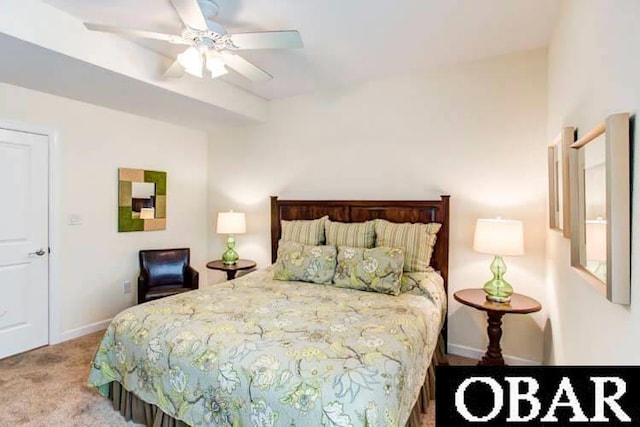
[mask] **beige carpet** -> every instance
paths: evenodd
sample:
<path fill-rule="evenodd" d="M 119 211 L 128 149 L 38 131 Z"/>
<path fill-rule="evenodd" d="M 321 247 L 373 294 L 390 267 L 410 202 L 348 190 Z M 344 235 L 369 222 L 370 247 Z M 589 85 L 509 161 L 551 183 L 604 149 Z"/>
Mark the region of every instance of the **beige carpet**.
<path fill-rule="evenodd" d="M 89 365 L 103 331 L 57 345 L 46 347 L 6 359 L 0 361 L 0 400 L 3 404 L 0 414 L 0 426 L 101 426 L 131 426 L 135 424 L 126 422 L 112 409 L 111 402 L 86 386 Z"/>
<path fill-rule="evenodd" d="M 102 334 L 101 332 L 53 346 L 46 347 L 5 359 L 0 361 L 0 401 L 2 405 L 0 412 L 0 427 L 19 426 L 101 426 L 132 426 L 136 424 L 125 422 L 118 412 L 113 410 L 110 402 L 95 391 L 86 386 L 89 365 Z M 435 405 L 431 404 L 425 422 L 425 427 L 435 426 L 434 415 Z M 472 364 L 472 360 L 453 356 L 450 361 L 453 364 Z"/>

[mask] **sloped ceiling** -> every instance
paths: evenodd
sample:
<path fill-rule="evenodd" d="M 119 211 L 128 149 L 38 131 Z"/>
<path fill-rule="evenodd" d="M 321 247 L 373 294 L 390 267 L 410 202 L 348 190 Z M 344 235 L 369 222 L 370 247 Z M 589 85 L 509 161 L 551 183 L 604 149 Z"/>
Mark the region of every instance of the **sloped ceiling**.
<path fill-rule="evenodd" d="M 296 29 L 301 32 L 305 47 L 299 50 L 281 51 L 246 51 L 244 56 L 275 76 L 269 83 L 255 84 L 232 72 L 222 79 L 268 100 L 305 94 L 322 89 L 333 89 L 393 74 L 411 72 L 436 66 L 462 62 L 541 47 L 548 43 L 558 8 L 558 0 L 251 0 L 217 0 L 220 7 L 218 19 L 231 33 L 266 30 Z M 175 33 L 180 33 L 180 21 L 169 0 L 44 0 L 49 4 L 83 21 Z M 131 39 L 137 43 L 168 57 L 174 57 L 181 49 L 163 43 Z"/>
<path fill-rule="evenodd" d="M 222 79 L 200 79 L 190 76 L 179 79 L 163 79 L 162 72 L 180 50 L 171 45 L 89 31 L 82 25 L 84 21 L 174 33 L 180 33 L 181 23 L 169 0 L 0 0 L 0 53 L 5 60 L 0 62 L 0 81 L 195 128 L 212 129 L 219 123 L 254 123 L 268 120 L 269 100 L 307 94 L 324 90 L 335 92 L 345 87 L 390 75 L 399 74 L 542 47 L 548 43 L 557 11 L 557 0 L 220 0 L 218 20 L 231 32 L 296 29 L 301 32 L 305 47 L 297 50 L 244 51 L 243 55 L 275 76 L 273 80 L 262 84 L 254 84 L 231 72 Z"/>

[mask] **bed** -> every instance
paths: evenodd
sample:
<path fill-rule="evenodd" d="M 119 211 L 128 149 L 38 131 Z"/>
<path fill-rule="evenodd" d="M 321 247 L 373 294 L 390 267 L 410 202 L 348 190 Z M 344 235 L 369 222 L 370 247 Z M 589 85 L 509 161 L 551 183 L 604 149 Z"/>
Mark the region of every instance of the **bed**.
<path fill-rule="evenodd" d="M 353 222 L 383 219 L 393 222 L 442 223 L 432 257 L 432 271 L 405 274 L 405 291 L 399 297 L 301 282 L 273 280 L 273 266 L 218 285 L 133 307 L 122 312 L 111 322 L 91 364 L 89 384 L 111 400 L 124 417 L 146 425 L 161 426 L 203 425 L 308 426 L 420 425 L 425 407 L 433 392 L 433 365 L 445 359 L 449 210 L 449 196 L 434 201 L 308 201 L 271 199 L 272 255 L 275 262 L 282 220 L 309 220 L 328 215 L 332 221 Z"/>

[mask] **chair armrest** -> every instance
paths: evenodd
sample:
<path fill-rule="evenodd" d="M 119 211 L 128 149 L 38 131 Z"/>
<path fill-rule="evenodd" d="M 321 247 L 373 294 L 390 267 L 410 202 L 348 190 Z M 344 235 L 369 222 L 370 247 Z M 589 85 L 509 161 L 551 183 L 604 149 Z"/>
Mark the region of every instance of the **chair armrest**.
<path fill-rule="evenodd" d="M 195 269 L 188 265 L 185 269 L 185 287 L 187 287 L 193 289 L 198 289 L 199 287 L 199 273 Z"/>
<path fill-rule="evenodd" d="M 146 302 L 146 293 L 148 289 L 148 282 L 146 272 L 142 271 L 138 278 L 138 289 L 137 287 L 138 298 L 137 303 L 140 304 Z"/>

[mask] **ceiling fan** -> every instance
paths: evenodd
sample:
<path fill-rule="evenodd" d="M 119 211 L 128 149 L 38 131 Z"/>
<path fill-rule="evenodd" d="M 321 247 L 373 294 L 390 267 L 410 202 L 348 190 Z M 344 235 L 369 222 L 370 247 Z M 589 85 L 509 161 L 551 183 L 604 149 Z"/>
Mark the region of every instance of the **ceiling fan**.
<path fill-rule="evenodd" d="M 303 46 L 299 32 L 294 30 L 284 31 L 274 31 L 228 34 L 223 26 L 211 19 L 217 17 L 218 5 L 212 0 L 170 0 L 184 24 L 185 28 L 180 35 L 175 35 L 89 23 L 84 24 L 87 29 L 164 41 L 174 44 L 189 46 L 165 72 L 164 77 L 181 77 L 185 72 L 201 78 L 205 69 L 215 78 L 226 74 L 228 67 L 254 82 L 264 82 L 273 78 L 270 74 L 237 54 L 238 50 L 267 49 L 299 48 Z"/>

